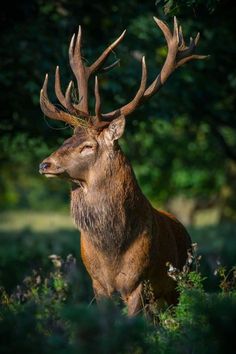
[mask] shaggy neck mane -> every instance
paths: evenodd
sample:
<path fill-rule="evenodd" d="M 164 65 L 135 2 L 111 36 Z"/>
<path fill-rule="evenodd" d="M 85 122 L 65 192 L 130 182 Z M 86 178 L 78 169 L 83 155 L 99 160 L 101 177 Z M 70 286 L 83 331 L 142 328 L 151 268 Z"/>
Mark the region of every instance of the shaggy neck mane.
<path fill-rule="evenodd" d="M 144 227 L 141 220 L 140 216 L 150 211 L 151 206 L 140 190 L 131 167 L 122 152 L 118 151 L 116 158 L 112 160 L 112 169 L 106 170 L 102 182 L 98 181 L 92 187 L 88 186 L 86 193 L 83 188 L 73 185 L 71 195 L 71 212 L 77 227 L 86 234 L 95 245 L 97 247 L 105 253 L 118 253 L 126 248 L 132 242 L 133 238 L 141 232 Z M 144 222 L 146 226 L 147 218 Z"/>

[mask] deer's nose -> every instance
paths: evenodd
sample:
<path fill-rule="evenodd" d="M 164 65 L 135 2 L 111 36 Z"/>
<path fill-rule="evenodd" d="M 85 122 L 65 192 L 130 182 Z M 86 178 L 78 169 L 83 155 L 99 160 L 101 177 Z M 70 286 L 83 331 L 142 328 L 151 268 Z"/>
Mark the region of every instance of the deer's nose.
<path fill-rule="evenodd" d="M 51 163 L 47 162 L 42 162 L 39 166 L 39 171 L 41 174 L 51 166 Z"/>

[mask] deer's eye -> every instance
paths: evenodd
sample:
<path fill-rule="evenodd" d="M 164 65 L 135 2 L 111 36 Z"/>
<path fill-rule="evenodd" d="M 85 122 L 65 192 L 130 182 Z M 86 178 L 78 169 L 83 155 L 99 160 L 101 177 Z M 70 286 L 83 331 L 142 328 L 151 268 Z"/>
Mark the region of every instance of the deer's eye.
<path fill-rule="evenodd" d="M 82 146 L 80 150 L 80 154 L 82 155 L 86 155 L 92 153 L 93 153 L 94 149 L 94 146 L 92 145 L 87 144 L 83 146 Z"/>

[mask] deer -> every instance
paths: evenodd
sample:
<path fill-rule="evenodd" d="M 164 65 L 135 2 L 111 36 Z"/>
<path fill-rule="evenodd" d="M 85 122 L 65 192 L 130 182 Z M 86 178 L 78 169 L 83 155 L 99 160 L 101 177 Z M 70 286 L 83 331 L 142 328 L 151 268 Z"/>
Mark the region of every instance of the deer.
<path fill-rule="evenodd" d="M 118 141 L 124 133 L 126 118 L 158 91 L 176 69 L 195 59 L 203 59 L 207 56 L 195 54 L 200 34 L 190 40 L 190 44 L 186 45 L 181 27 L 174 16 L 173 30 L 163 21 L 154 17 L 155 23 L 162 32 L 167 43 L 167 54 L 162 69 L 151 84 L 147 86 L 147 68 L 144 56 L 141 61 L 141 81 L 136 94 L 127 104 L 108 113 L 102 113 L 98 74 L 102 70 L 109 70 L 118 64 L 119 60 L 104 68 L 105 60 L 124 38 L 126 30 L 89 66 L 83 61 L 81 44 L 82 32 L 80 25 L 77 35 L 73 34 L 69 48 L 69 61 L 77 82 L 77 97 L 72 97 L 73 81 L 70 82 L 64 94 L 61 87 L 60 72 L 58 65 L 55 72 L 55 93 L 60 103 L 60 108 L 50 101 L 47 93 L 48 79 L 47 73 L 40 94 L 40 105 L 44 115 L 52 119 L 62 121 L 74 128 L 73 134 L 55 151 L 40 163 L 39 172 L 46 177 L 59 177 L 69 180 L 71 187 L 71 214 L 75 224 L 80 233 L 81 258 L 91 279 L 96 301 L 118 294 L 127 307 L 129 316 L 137 315 L 149 301 L 144 296 L 144 284 L 148 280 L 158 304 L 176 305 L 178 301 L 178 293 L 175 281 L 167 275 L 167 261 L 180 270 L 186 262 L 188 251 L 191 247 L 191 239 L 186 229 L 174 216 L 167 212 L 155 209 L 141 191 L 131 165 L 122 151 Z M 88 80 L 94 75 L 94 86 L 95 106 L 93 115 L 89 112 L 88 97 Z"/>

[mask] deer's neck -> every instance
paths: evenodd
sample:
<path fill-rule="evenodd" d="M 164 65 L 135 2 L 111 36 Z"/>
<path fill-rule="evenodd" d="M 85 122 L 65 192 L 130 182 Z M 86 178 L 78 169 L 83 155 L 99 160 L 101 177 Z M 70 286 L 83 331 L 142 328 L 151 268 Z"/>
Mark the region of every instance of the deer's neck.
<path fill-rule="evenodd" d="M 112 253 L 121 251 L 127 247 L 130 242 L 141 233 L 150 221 L 150 210 L 151 206 L 140 190 L 130 164 L 121 152 L 117 152 L 116 159 L 112 161 L 112 168 L 104 172 L 103 178 L 98 179 L 92 186 L 88 185 L 86 191 L 82 188 L 76 186 L 72 187 L 71 200 L 71 210 L 75 223 L 80 230 L 85 232 L 94 244 L 100 249 L 105 252 Z"/>

